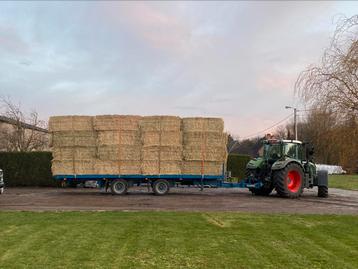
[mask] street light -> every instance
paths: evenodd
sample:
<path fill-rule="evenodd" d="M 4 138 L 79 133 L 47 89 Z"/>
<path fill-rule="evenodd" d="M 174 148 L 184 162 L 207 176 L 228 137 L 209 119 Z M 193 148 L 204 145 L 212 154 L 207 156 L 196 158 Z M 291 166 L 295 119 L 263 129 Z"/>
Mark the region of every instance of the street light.
<path fill-rule="evenodd" d="M 293 109 L 294 111 L 294 126 L 295 140 L 297 140 L 297 110 L 298 112 L 297 108 L 289 106 L 285 106 L 285 109 Z"/>

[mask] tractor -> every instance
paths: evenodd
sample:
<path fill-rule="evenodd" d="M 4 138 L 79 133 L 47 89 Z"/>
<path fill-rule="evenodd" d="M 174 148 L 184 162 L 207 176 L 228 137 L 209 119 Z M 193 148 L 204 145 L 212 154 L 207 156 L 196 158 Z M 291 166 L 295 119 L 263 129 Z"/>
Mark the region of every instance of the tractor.
<path fill-rule="evenodd" d="M 259 157 L 252 160 L 246 165 L 246 185 L 253 186 L 248 189 L 255 195 L 267 196 L 275 189 L 278 195 L 282 197 L 293 198 L 298 198 L 302 193 L 304 188 L 312 188 L 318 185 L 318 197 L 328 197 L 328 172 L 324 170 L 317 171 L 316 166 L 313 160 L 313 148 L 309 143 L 305 143 L 295 140 L 281 140 L 272 139 L 263 141 L 263 145 L 259 152 Z"/>

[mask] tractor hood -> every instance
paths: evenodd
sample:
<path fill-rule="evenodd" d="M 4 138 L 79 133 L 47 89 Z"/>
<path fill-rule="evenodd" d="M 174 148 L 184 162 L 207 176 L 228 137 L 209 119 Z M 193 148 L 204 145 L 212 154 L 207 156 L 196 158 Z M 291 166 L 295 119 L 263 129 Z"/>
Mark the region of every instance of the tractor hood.
<path fill-rule="evenodd" d="M 262 158 L 256 158 L 251 160 L 250 160 L 246 167 L 248 169 L 254 169 L 261 168 L 264 162 L 264 159 Z"/>

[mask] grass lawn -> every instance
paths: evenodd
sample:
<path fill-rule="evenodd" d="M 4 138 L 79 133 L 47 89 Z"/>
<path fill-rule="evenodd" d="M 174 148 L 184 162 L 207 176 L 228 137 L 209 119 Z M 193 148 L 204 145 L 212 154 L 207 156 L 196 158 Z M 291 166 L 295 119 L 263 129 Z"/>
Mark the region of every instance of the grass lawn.
<path fill-rule="evenodd" d="M 0 268 L 7 268 L 358 268 L 358 216 L 302 215 L 275 215 L 232 213 L 185 213 L 163 212 L 78 212 L 54 213 L 16 212 L 0 212 Z"/>
<path fill-rule="evenodd" d="M 329 178 L 329 187 L 336 188 L 338 188 L 350 190 L 358 190 L 358 175 L 330 175 Z"/>

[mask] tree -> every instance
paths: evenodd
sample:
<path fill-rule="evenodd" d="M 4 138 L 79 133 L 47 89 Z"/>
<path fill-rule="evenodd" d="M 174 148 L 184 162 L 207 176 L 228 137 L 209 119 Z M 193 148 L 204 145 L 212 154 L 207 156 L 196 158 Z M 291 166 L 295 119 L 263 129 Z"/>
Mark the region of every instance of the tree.
<path fill-rule="evenodd" d="M 31 151 L 42 150 L 46 148 L 48 144 L 48 139 L 45 122 L 40 120 L 36 111 L 33 111 L 26 115 L 22 110 L 19 104 L 15 104 L 8 98 L 1 98 L 0 103 L 2 110 L 1 114 L 9 123 L 7 128 L 0 128 L 0 149 L 8 151 Z"/>
<path fill-rule="evenodd" d="M 329 48 L 325 50 L 320 64 L 310 66 L 298 76 L 295 86 L 295 91 L 308 105 L 328 109 L 333 112 L 345 115 L 353 114 L 358 115 L 358 14 L 350 18 L 342 17 L 338 20 L 336 28 Z"/>

